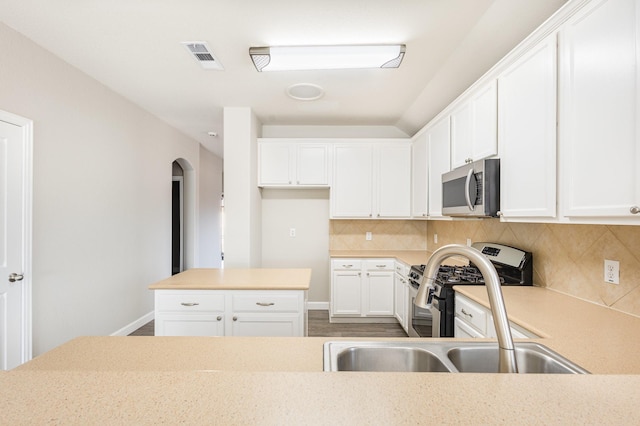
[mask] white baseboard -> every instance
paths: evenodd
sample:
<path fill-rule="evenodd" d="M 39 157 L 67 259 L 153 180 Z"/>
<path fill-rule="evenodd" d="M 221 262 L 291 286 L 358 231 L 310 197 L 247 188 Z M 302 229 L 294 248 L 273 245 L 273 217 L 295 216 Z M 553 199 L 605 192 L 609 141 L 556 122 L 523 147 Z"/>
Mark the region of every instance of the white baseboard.
<path fill-rule="evenodd" d="M 143 316 L 122 328 L 111 334 L 110 336 L 126 336 L 130 334 L 142 326 L 146 324 L 154 319 L 154 310 Z"/>
<path fill-rule="evenodd" d="M 307 302 L 307 309 L 310 310 L 329 310 L 329 302 Z"/>

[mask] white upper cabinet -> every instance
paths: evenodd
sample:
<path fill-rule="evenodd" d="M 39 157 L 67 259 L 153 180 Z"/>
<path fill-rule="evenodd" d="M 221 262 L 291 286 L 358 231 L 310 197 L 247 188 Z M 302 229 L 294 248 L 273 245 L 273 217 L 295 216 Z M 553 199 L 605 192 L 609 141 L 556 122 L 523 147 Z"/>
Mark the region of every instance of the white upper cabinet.
<path fill-rule="evenodd" d="M 331 218 L 406 218 L 411 216 L 411 144 L 405 140 L 386 143 L 375 142 L 371 143 L 355 142 L 335 145 L 333 175 L 331 194 Z"/>
<path fill-rule="evenodd" d="M 428 217 L 442 217 L 442 174 L 446 172 L 450 171 L 450 118 L 447 116 L 433 125 L 427 133 L 428 139 Z"/>
<path fill-rule="evenodd" d="M 569 220 L 593 217 L 616 218 L 628 221 L 640 221 L 640 208 L 640 151 L 638 127 L 640 115 L 638 89 L 638 48 L 640 41 L 638 34 L 639 1 L 633 0 L 601 0 L 591 2 L 570 19 L 562 28 L 559 41 L 560 51 L 559 93 L 560 97 L 559 143 L 560 147 L 559 169 L 561 174 L 560 196 L 562 201 L 562 214 Z"/>
<path fill-rule="evenodd" d="M 469 162 L 497 155 L 497 82 L 493 80 L 472 90 L 458 106 L 454 108 L 451 114 L 451 168 L 456 168 Z"/>
<path fill-rule="evenodd" d="M 374 145 L 377 162 L 375 181 L 378 196 L 374 199 L 374 212 L 376 218 L 409 218 L 411 214 L 411 143 L 398 143 Z"/>
<path fill-rule="evenodd" d="M 329 145 L 325 143 L 315 143 L 297 140 L 292 141 L 274 140 L 259 140 L 259 186 L 268 187 L 285 187 L 289 186 L 302 187 L 327 187 L 329 183 Z"/>
<path fill-rule="evenodd" d="M 426 218 L 428 214 L 428 178 L 429 174 L 428 167 L 428 133 L 422 133 L 413 140 L 412 147 L 412 217 L 417 218 Z"/>
<path fill-rule="evenodd" d="M 333 179 L 331 193 L 331 217 L 371 217 L 372 213 L 373 183 L 373 150 L 371 144 L 354 144 L 335 145 L 334 150 L 334 158 Z"/>
<path fill-rule="evenodd" d="M 501 74 L 498 80 L 499 155 L 501 159 L 501 212 L 503 218 L 532 217 L 541 217 L 552 218 L 556 215 L 556 34 L 553 33 L 518 59 Z"/>

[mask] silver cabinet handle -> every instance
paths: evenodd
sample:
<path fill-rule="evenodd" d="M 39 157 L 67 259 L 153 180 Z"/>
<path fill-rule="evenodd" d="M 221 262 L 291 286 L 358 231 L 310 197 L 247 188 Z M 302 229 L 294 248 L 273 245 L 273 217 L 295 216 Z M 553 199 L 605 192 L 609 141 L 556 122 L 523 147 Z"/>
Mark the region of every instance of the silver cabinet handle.
<path fill-rule="evenodd" d="M 197 306 L 200 304 L 196 302 L 182 302 L 181 305 L 187 307 Z"/>
<path fill-rule="evenodd" d="M 343 264 L 342 266 L 345 268 L 352 268 L 353 266 L 353 264 Z"/>
<path fill-rule="evenodd" d="M 378 268 L 384 268 L 387 266 L 383 264 L 381 265 L 374 265 Z"/>
<path fill-rule="evenodd" d="M 276 303 L 272 302 L 256 302 L 256 305 L 265 307 L 270 306 L 272 306 Z"/>
<path fill-rule="evenodd" d="M 237 321 L 238 319 L 238 317 L 237 316 L 233 316 L 232 320 L 233 318 L 233 321 Z"/>
<path fill-rule="evenodd" d="M 218 320 L 216 321 L 221 321 L 222 320 L 222 316 L 218 316 L 216 319 Z"/>
<path fill-rule="evenodd" d="M 23 274 L 11 273 L 8 278 L 8 281 L 11 282 L 21 281 L 24 279 L 24 275 Z"/>
<path fill-rule="evenodd" d="M 473 315 L 469 313 L 467 313 L 464 309 L 464 307 L 461 311 L 464 315 L 469 317 L 472 318 L 473 318 Z"/>
<path fill-rule="evenodd" d="M 636 214 L 640 213 L 640 207 L 636 206 L 632 206 L 630 209 L 630 213 L 635 214 Z"/>

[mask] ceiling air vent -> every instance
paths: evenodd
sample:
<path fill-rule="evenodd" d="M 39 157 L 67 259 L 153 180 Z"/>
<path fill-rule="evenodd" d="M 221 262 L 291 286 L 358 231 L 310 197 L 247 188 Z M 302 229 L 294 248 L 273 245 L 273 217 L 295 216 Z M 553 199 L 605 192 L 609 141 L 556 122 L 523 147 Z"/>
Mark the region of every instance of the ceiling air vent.
<path fill-rule="evenodd" d="M 182 43 L 200 65 L 205 69 L 224 70 L 224 68 L 220 62 L 213 54 L 206 43 L 206 42 L 199 41 L 197 42 L 182 42 Z"/>

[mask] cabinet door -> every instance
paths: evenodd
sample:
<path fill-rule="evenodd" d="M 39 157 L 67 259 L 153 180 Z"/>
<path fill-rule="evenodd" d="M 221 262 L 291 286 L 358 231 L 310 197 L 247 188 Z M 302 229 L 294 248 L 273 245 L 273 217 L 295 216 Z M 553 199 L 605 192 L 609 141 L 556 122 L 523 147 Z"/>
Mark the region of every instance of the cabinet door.
<path fill-rule="evenodd" d="M 375 184 L 377 188 L 377 211 L 376 216 L 380 218 L 409 218 L 411 215 L 411 145 L 407 143 L 382 145 L 377 148 L 377 163 Z"/>
<path fill-rule="evenodd" d="M 451 115 L 451 168 L 456 168 L 468 162 L 483 159 L 497 154 L 497 84 L 495 80 L 474 90 L 465 101 L 454 110 Z"/>
<path fill-rule="evenodd" d="M 373 152 L 371 144 L 353 144 L 351 145 L 336 145 L 334 152 L 334 166 L 333 181 L 331 193 L 331 207 L 332 217 L 336 218 L 361 217 L 372 217 L 373 159 Z"/>
<path fill-rule="evenodd" d="M 468 162 L 472 159 L 473 127 L 473 108 L 472 103 L 468 101 L 457 107 L 451 114 L 451 169 L 461 166 Z"/>
<path fill-rule="evenodd" d="M 345 315 L 358 316 L 362 313 L 361 304 L 361 271 L 334 271 L 332 275 L 332 280 L 331 305 L 332 315 Z"/>
<path fill-rule="evenodd" d="M 394 316 L 394 272 L 390 271 L 385 272 L 367 272 L 366 277 L 363 284 L 365 297 L 365 316 Z"/>
<path fill-rule="evenodd" d="M 497 155 L 497 150 L 498 146 L 497 141 L 497 83 L 494 79 L 491 83 L 484 86 L 477 92 L 473 98 L 473 142 L 472 157 L 473 161 Z"/>
<path fill-rule="evenodd" d="M 293 160 L 292 156 L 293 146 L 291 143 L 268 142 L 270 143 L 259 143 L 259 165 L 260 169 L 259 178 L 259 185 L 292 185 L 292 168 Z"/>
<path fill-rule="evenodd" d="M 454 317 L 454 338 L 482 338 L 486 337 L 476 330 L 457 317 Z"/>
<path fill-rule="evenodd" d="M 428 170 L 429 176 L 428 181 L 429 185 L 428 196 L 428 216 L 438 217 L 442 216 L 442 174 L 451 170 L 450 165 L 450 148 L 451 144 L 450 137 L 450 118 L 446 117 L 434 125 L 429 132 L 428 147 Z"/>
<path fill-rule="evenodd" d="M 327 144 L 299 144 L 296 149 L 297 153 L 296 160 L 296 184 L 301 185 L 328 186 L 329 182 L 328 173 L 328 154 L 329 150 Z"/>
<path fill-rule="evenodd" d="M 224 336 L 224 312 L 219 313 L 197 314 L 161 313 L 155 315 L 155 336 Z"/>
<path fill-rule="evenodd" d="M 499 147 L 501 162 L 501 189 L 500 193 L 501 205 L 500 209 L 503 217 L 556 217 L 556 68 L 556 34 L 554 33 L 528 52 L 505 71 L 498 79 L 499 91 Z"/>
<path fill-rule="evenodd" d="M 412 175 L 412 217 L 417 218 L 425 218 L 428 213 L 428 187 L 429 179 L 428 156 L 428 133 L 423 133 L 413 141 L 412 152 L 412 165 L 411 169 Z"/>
<path fill-rule="evenodd" d="M 634 0 L 601 0 L 592 2 L 568 21 L 560 32 L 560 168 L 562 184 L 563 215 L 569 217 L 634 217 L 631 211 L 640 204 L 640 144 L 638 140 L 639 105 L 638 86 L 638 2 Z"/>
<path fill-rule="evenodd" d="M 403 328 L 405 325 L 406 312 L 405 311 L 406 307 L 405 292 L 405 285 L 402 280 L 404 279 L 400 275 L 396 274 L 394 282 L 394 315 L 400 324 Z"/>
<path fill-rule="evenodd" d="M 267 314 L 249 313 L 238 313 L 233 315 L 232 320 L 232 336 L 239 336 L 278 337 L 298 337 L 303 336 L 301 325 L 301 316 L 298 314 L 289 314 L 271 313 Z"/>

